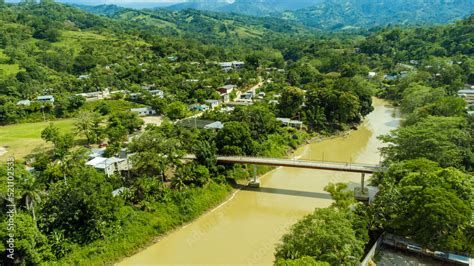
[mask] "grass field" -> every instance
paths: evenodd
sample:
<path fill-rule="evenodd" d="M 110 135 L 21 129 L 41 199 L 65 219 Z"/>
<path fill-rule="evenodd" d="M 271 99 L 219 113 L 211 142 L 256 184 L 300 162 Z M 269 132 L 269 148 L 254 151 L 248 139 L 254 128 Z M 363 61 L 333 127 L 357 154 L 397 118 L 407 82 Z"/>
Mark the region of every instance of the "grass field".
<path fill-rule="evenodd" d="M 15 74 L 19 72 L 20 68 L 18 64 L 0 64 L 0 74 L 2 74 L 6 76 L 13 74 Z"/>
<path fill-rule="evenodd" d="M 4 54 L 3 49 L 0 49 L 0 76 L 7 76 L 13 74 L 15 74 L 19 72 L 20 68 L 18 64 L 6 64 L 6 61 L 10 59 L 9 58 L 8 56 Z"/>
<path fill-rule="evenodd" d="M 92 32 L 83 31 L 85 32 L 77 31 L 61 31 L 61 36 L 59 42 L 53 43 L 54 46 L 70 48 L 73 48 L 76 53 L 82 49 L 83 43 L 97 41 L 108 40 L 112 40 L 112 38 Z"/>
<path fill-rule="evenodd" d="M 0 161 L 5 161 L 8 156 L 13 156 L 17 159 L 22 159 L 29 154 L 35 149 L 42 146 L 46 148 L 50 146 L 45 143 L 41 138 L 41 131 L 49 125 L 49 122 L 41 122 L 37 123 L 30 123 L 10 125 L 0 127 L 0 147 L 6 147 L 7 153 L 0 155 Z M 53 121 L 53 124 L 59 128 L 63 132 L 70 132 L 73 127 L 74 119 L 65 119 L 63 120 Z"/>

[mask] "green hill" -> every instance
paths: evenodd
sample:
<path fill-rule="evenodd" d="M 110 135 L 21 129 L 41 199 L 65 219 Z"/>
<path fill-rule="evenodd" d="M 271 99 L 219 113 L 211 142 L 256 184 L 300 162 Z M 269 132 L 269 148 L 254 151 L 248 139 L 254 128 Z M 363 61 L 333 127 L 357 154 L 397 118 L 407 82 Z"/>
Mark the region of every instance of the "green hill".
<path fill-rule="evenodd" d="M 380 26 L 397 25 L 444 24 L 467 16 L 474 12 L 474 5 L 472 0 L 453 0 L 449 1 L 427 0 L 382 0 L 378 1 L 368 0 L 301 0 L 295 1 L 273 0 L 236 0 L 235 2 L 226 4 L 221 1 L 214 1 L 205 0 L 179 4 L 168 8 L 175 10 L 180 10 L 188 8 L 260 16 L 282 18 L 290 21 L 299 22 L 309 27 L 327 31 L 354 29 L 368 29 Z"/>
<path fill-rule="evenodd" d="M 315 6 L 295 11 L 284 12 L 281 17 L 293 21 L 299 22 L 309 27 L 332 31 L 356 28 L 363 28 L 367 29 L 381 26 L 394 25 L 412 25 L 443 24 L 457 20 L 469 15 L 474 11 L 474 3 L 470 0 L 439 1 L 425 0 L 419 0 L 415 1 L 409 0 L 383 0 L 379 1 L 363 0 L 329 0 Z"/>

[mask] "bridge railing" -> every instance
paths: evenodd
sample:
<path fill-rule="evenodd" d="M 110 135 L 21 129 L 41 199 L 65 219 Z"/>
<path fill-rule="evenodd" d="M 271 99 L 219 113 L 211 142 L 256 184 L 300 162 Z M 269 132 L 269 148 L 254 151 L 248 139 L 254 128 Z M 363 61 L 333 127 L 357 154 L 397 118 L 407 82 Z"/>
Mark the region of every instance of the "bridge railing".
<path fill-rule="evenodd" d="M 348 167 L 351 166 L 362 167 L 379 168 L 383 168 L 379 165 L 375 164 L 360 163 L 348 162 L 337 161 L 319 160 L 312 160 L 293 158 L 277 158 L 258 156 L 224 156 L 218 155 L 217 158 L 223 160 L 227 160 L 246 161 L 250 160 L 267 161 L 274 161 L 276 162 L 281 161 L 285 161 L 287 162 L 291 161 L 296 163 L 294 164 L 303 163 L 319 163 L 330 164 L 340 166 L 344 166 Z"/>
<path fill-rule="evenodd" d="M 376 170 L 381 170 L 384 168 L 382 166 L 374 164 L 369 164 L 349 162 L 333 161 L 323 161 L 292 158 L 275 158 L 259 156 L 226 156 L 218 155 L 217 157 L 218 161 L 241 162 L 250 164 L 255 163 L 259 163 L 266 164 L 264 163 L 274 164 L 285 163 L 285 164 L 298 166 L 304 164 L 320 164 L 324 166 L 328 166 L 343 167 L 347 169 L 353 169 L 368 168 Z M 184 159 L 196 159 L 195 155 L 189 154 L 185 156 L 184 155 Z"/>

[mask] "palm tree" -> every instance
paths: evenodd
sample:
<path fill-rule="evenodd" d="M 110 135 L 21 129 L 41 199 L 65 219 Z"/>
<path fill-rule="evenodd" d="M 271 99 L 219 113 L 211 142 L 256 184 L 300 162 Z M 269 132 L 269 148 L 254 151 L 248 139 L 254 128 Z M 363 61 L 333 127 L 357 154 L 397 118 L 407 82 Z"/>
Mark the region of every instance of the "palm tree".
<path fill-rule="evenodd" d="M 34 220 L 36 227 L 36 222 L 35 207 L 37 203 L 41 202 L 42 199 L 46 193 L 43 189 L 40 182 L 37 182 L 36 178 L 35 177 L 31 177 L 31 178 L 26 179 L 24 184 L 23 185 L 23 192 L 22 197 L 21 195 L 22 200 L 25 204 L 26 209 L 31 212 L 33 220 Z"/>

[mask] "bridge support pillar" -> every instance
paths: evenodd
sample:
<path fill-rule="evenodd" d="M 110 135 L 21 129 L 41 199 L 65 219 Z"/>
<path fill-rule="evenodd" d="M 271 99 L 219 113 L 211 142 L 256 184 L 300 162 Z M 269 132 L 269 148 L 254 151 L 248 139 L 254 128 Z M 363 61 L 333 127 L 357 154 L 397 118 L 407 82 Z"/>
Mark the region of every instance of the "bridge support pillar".
<path fill-rule="evenodd" d="M 260 187 L 260 183 L 257 178 L 257 168 L 256 164 L 253 164 L 253 179 L 249 184 L 250 187 L 254 188 L 258 188 Z"/>
<path fill-rule="evenodd" d="M 365 188 L 365 173 L 361 173 L 361 186 L 357 188 L 357 186 L 354 190 L 354 193 L 355 199 L 361 201 L 366 202 L 370 201 L 369 200 L 368 188 Z"/>

